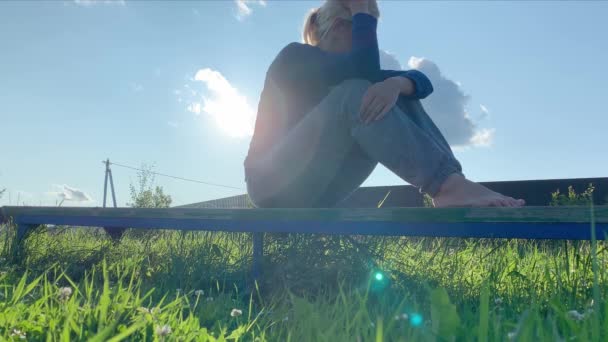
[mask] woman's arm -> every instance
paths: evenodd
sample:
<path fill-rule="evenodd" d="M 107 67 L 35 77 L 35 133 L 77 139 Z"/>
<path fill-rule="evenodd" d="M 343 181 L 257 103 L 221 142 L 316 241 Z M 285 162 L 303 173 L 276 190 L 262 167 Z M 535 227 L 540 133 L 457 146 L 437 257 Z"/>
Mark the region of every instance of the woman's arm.
<path fill-rule="evenodd" d="M 336 85 L 349 78 L 362 78 L 372 80 L 377 77 L 380 70 L 379 54 L 376 31 L 377 25 L 377 18 L 362 12 L 353 16 L 352 38 L 353 45 L 351 51 L 343 54 L 327 52 L 313 46 L 297 43 L 290 44 L 282 50 L 277 59 L 278 77 L 292 81 L 315 80 L 323 80 L 326 85 Z"/>
<path fill-rule="evenodd" d="M 391 78 L 395 78 L 403 96 L 412 99 L 423 99 L 430 95 L 434 90 L 432 83 L 424 73 L 414 69 L 412 70 L 403 71 L 389 70 L 381 70 L 377 81 L 383 81 Z"/>
<path fill-rule="evenodd" d="M 384 78 L 378 79 L 366 92 L 361 102 L 360 115 L 361 119 L 365 124 L 382 119 L 391 108 L 395 106 L 399 97 L 404 96 L 411 99 L 421 99 L 429 95 L 434 90 L 430 81 L 422 72 L 415 70 L 401 71 L 383 70 L 378 75 Z"/>

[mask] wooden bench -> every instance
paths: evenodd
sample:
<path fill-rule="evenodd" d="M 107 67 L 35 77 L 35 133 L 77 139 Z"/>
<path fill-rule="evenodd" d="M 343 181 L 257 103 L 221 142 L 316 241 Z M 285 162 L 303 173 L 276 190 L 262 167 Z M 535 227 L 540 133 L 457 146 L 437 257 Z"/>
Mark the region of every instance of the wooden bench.
<path fill-rule="evenodd" d="M 253 274 L 256 278 L 260 273 L 260 263 L 263 253 L 263 233 L 302 233 L 407 236 L 479 238 L 563 239 L 578 240 L 605 239 L 608 232 L 608 206 L 603 206 L 496 208 L 415 208 L 333 209 L 188 209 L 180 208 L 158 209 L 62 207 L 2 207 L 0 213 L 4 220 L 12 218 L 17 227 L 17 242 L 21 242 L 28 230 L 39 225 L 48 224 L 81 227 L 106 227 L 238 232 L 253 232 Z"/>

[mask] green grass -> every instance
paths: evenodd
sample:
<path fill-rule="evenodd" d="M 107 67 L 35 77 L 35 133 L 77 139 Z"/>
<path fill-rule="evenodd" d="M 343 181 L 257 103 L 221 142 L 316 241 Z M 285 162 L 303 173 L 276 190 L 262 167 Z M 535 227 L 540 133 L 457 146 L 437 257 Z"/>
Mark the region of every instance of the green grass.
<path fill-rule="evenodd" d="M 275 234 L 266 237 L 265 272 L 257 285 L 248 281 L 252 239 L 248 234 L 131 231 L 118 243 L 112 243 L 100 230 L 55 228 L 41 228 L 29 236 L 24 247 L 24 259 L 17 263 L 9 263 L 14 226 L 2 228 L 3 247 L 0 274 L 0 336 L 5 340 L 62 341 L 86 340 L 99 341 L 139 340 L 194 341 L 483 341 L 600 341 L 608 339 L 608 283 L 606 242 L 596 242 L 417 238 L 397 238 Z"/>

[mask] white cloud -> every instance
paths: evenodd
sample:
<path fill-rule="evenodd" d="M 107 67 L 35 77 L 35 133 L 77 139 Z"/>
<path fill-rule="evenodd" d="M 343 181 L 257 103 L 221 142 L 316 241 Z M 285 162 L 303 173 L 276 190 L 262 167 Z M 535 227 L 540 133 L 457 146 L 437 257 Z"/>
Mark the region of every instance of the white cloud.
<path fill-rule="evenodd" d="M 481 113 L 478 118 L 477 120 L 480 121 L 486 119 L 490 116 L 491 112 L 490 111 L 485 105 L 481 104 L 480 105 L 480 109 Z"/>
<path fill-rule="evenodd" d="M 83 191 L 69 186 L 65 184 L 61 185 L 56 185 L 56 184 L 52 186 L 57 190 L 47 193 L 56 196 L 61 200 L 79 202 L 89 202 L 93 200 L 88 194 Z"/>
<path fill-rule="evenodd" d="M 471 97 L 466 95 L 460 82 L 451 80 L 444 76 L 438 66 L 430 60 L 423 58 L 411 57 L 408 62 L 408 67 L 422 71 L 431 81 L 434 87 L 434 93 L 422 101 L 425 109 L 442 132 L 449 143 L 457 150 L 469 146 L 491 146 L 496 129 L 479 128 L 476 123 L 470 117 L 466 107 Z M 380 61 L 382 69 L 401 70 L 402 66 L 396 56 L 386 51 L 380 50 Z M 479 120 L 486 118 L 490 112 L 486 106 L 480 105 L 482 115 Z"/>
<path fill-rule="evenodd" d="M 495 133 L 495 129 L 480 129 L 477 125 L 471 118 L 467 110 L 467 105 L 471 97 L 465 94 L 461 84 L 447 78 L 433 61 L 425 58 L 411 57 L 407 63 L 410 68 L 422 71 L 432 82 L 434 89 L 434 93 L 422 101 L 425 109 L 434 121 L 444 135 L 447 141 L 453 146 L 489 146 Z M 482 111 L 487 108 L 483 106 Z"/>
<path fill-rule="evenodd" d="M 402 70 L 403 68 L 399 61 L 397 57 L 389 52 L 382 50 L 380 50 L 380 64 L 382 68 L 382 69 L 389 70 Z"/>
<path fill-rule="evenodd" d="M 102 5 L 116 5 L 123 6 L 127 3 L 126 2 L 125 0 L 74 0 L 74 4 L 81 6 L 87 6 Z"/>
<path fill-rule="evenodd" d="M 197 103 L 192 103 L 188 105 L 187 110 L 197 115 L 199 115 L 201 112 L 201 103 L 195 102 Z M 180 99 L 177 100 L 181 103 Z"/>
<path fill-rule="evenodd" d="M 222 130 L 231 137 L 250 137 L 253 133 L 253 129 L 255 121 L 255 110 L 248 102 L 245 96 L 240 93 L 220 72 L 207 68 L 199 70 L 196 74 L 194 79 L 205 84 L 207 91 L 203 91 L 202 102 L 192 102 L 188 107 L 188 110 L 194 113 L 199 113 L 204 112 L 211 116 Z"/>
<path fill-rule="evenodd" d="M 264 7 L 268 4 L 267 3 L 266 0 L 234 0 L 236 5 L 237 15 L 236 13 L 236 18 L 241 21 L 245 19 L 247 17 L 252 14 L 253 10 L 251 6 L 254 5 L 258 5 Z"/>
<path fill-rule="evenodd" d="M 484 129 L 486 128 L 478 130 L 470 139 L 470 144 L 474 146 L 480 146 L 487 147 L 492 145 L 495 133 L 495 129 Z"/>
<path fill-rule="evenodd" d="M 167 123 L 170 127 L 177 128 L 179 127 L 179 123 L 174 121 L 168 121 Z"/>
<path fill-rule="evenodd" d="M 486 106 L 482 104 L 480 104 L 480 109 L 484 115 L 485 116 L 489 115 L 490 113 L 490 112 Z"/>

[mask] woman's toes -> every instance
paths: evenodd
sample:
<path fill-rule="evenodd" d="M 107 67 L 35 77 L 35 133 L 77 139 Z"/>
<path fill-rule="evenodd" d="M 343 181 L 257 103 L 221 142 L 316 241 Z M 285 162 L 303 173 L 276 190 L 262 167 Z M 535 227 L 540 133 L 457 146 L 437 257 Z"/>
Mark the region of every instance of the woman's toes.
<path fill-rule="evenodd" d="M 497 207 L 503 207 L 508 206 L 507 202 L 502 198 L 496 198 L 491 201 L 492 204 L 490 205 Z"/>
<path fill-rule="evenodd" d="M 525 205 L 525 201 L 518 199 L 510 198 L 511 201 L 514 207 L 520 207 L 524 205 Z"/>

